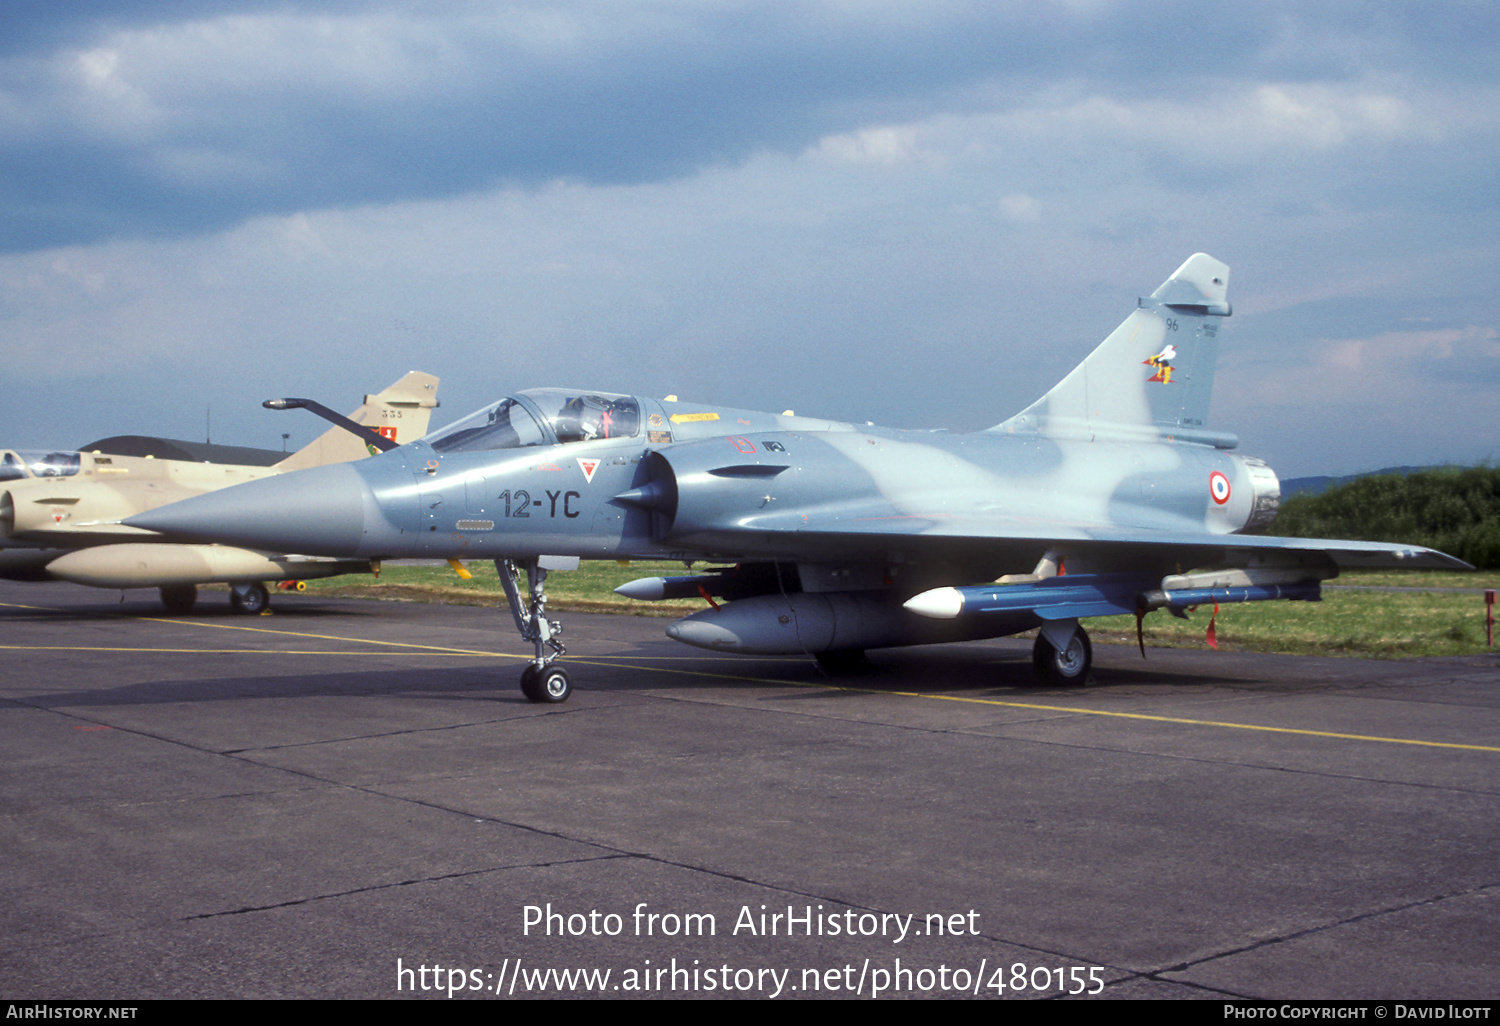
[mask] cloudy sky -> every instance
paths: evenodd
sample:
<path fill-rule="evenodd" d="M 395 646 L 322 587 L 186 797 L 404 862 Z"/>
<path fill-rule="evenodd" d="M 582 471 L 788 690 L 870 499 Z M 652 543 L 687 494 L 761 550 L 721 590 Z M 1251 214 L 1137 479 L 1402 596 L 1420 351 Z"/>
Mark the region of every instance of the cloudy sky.
<path fill-rule="evenodd" d="M 1212 422 L 1287 477 L 1415 463 L 1500 459 L 1500 67 L 1500 7 L 1488 1 L 1407 3 L 795 0 L 568 0 L 521 2 L 117 0 L 84 4 L 7 0 L 0 7 L 0 446 L 68 448 L 111 433 L 153 433 L 267 447 L 310 439 L 318 427 L 308 414 L 262 411 L 267 396 L 307 394 L 344 410 L 412 368 L 443 378 L 441 424 L 520 387 L 573 385 L 912 427 L 981 428 L 1005 418 L 1046 390 L 1191 253 L 1205 250 L 1233 267 Z"/>

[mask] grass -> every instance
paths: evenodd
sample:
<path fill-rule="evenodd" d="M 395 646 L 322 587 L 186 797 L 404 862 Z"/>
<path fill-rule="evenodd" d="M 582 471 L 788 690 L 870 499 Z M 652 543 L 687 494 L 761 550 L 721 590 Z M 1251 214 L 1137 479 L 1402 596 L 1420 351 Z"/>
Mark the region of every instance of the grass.
<path fill-rule="evenodd" d="M 1397 592 L 1325 590 L 1323 602 L 1261 602 L 1220 606 L 1216 621 L 1217 642 L 1220 650 L 1390 658 L 1429 656 L 1472 655 L 1496 651 L 1485 647 L 1485 609 L 1481 595 L 1418 590 Z M 1156 647 L 1201 647 L 1213 608 L 1200 606 L 1187 622 L 1160 611 L 1147 617 L 1144 633 L 1146 645 Z M 1135 643 L 1134 623 L 1128 618 L 1116 617 L 1089 620 L 1087 626 L 1095 640 Z"/>
<path fill-rule="evenodd" d="M 1318 603 L 1276 601 L 1221 606 L 1215 624 L 1220 650 L 1390 658 L 1483 654 L 1497 650 L 1485 646 L 1485 609 L 1481 589 L 1500 586 L 1495 574 L 1481 573 L 1354 571 L 1335 580 Z M 378 578 L 351 576 L 308 582 L 309 593 L 335 596 L 490 606 L 504 601 L 495 567 L 487 561 L 468 564 L 473 580 L 461 581 L 448 566 L 387 565 Z M 625 567 L 609 561 L 586 561 L 578 571 L 552 574 L 548 579 L 549 610 L 680 617 L 705 607 L 701 600 L 640 602 L 613 595 L 613 587 L 641 577 L 689 574 L 680 562 L 637 562 Z M 1185 622 L 1161 610 L 1145 618 L 1145 642 L 1152 647 L 1202 647 L 1212 608 L 1204 607 Z M 1135 644 L 1135 624 L 1128 616 L 1087 620 L 1089 632 L 1096 641 Z M 1363 589 L 1398 588 L 1394 591 Z"/>
<path fill-rule="evenodd" d="M 386 564 L 377 578 L 355 575 L 307 582 L 309 591 L 342 597 L 370 598 L 397 601 L 419 601 L 466 605 L 492 605 L 505 602 L 497 572 L 491 561 L 475 561 L 464 564 L 473 577 L 463 581 L 449 566 Z M 684 575 L 690 573 L 680 562 L 636 562 L 624 567 L 613 561 L 583 561 L 577 571 L 552 573 L 547 579 L 548 610 L 618 613 L 628 615 L 680 617 L 704 607 L 702 600 L 649 602 L 632 601 L 613 594 L 613 588 L 641 577 Z"/>
<path fill-rule="evenodd" d="M 1451 571 L 1390 571 L 1356 570 L 1345 573 L 1326 583 L 1332 587 L 1382 587 L 1432 589 L 1455 589 L 1470 590 L 1480 593 L 1486 588 L 1500 588 L 1500 571 L 1457 572 Z"/>

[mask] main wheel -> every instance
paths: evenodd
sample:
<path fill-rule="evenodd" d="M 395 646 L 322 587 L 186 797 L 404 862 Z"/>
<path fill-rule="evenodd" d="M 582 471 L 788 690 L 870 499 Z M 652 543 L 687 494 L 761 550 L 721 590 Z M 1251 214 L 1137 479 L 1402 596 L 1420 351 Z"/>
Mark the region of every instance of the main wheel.
<path fill-rule="evenodd" d="M 159 590 L 161 601 L 167 612 L 174 614 L 187 614 L 193 609 L 197 596 L 197 588 L 195 584 L 163 586 Z"/>
<path fill-rule="evenodd" d="M 257 582 L 247 585 L 235 585 L 231 587 L 230 596 L 231 605 L 236 612 L 248 615 L 256 615 L 266 610 L 269 604 L 269 593 L 264 584 Z"/>
<path fill-rule="evenodd" d="M 1044 634 L 1039 633 L 1033 648 L 1033 663 L 1039 682 L 1051 686 L 1074 686 L 1084 684 L 1091 668 L 1092 657 L 1090 640 L 1083 628 L 1078 627 L 1063 650 L 1057 650 Z"/>
<path fill-rule="evenodd" d="M 533 666 L 528 666 L 521 676 L 521 689 L 526 698 L 533 702 L 551 704 L 565 702 L 571 696 L 571 680 L 566 670 L 558 666 L 549 666 L 539 671 Z"/>

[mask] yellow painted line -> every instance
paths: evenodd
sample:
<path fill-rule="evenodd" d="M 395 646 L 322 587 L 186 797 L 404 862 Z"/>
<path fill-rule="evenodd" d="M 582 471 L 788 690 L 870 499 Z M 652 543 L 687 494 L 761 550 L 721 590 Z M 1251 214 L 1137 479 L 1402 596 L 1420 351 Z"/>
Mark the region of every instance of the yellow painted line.
<path fill-rule="evenodd" d="M 488 653 L 447 646 L 426 645 L 411 643 L 320 634 L 255 627 L 233 624 L 222 624 L 180 620 L 161 617 L 131 617 L 140 621 L 226 630 L 234 630 L 283 636 L 410 649 L 459 654 L 486 654 L 503 655 L 507 653 Z"/>
<path fill-rule="evenodd" d="M 506 653 L 457 650 L 434 652 L 423 651 L 413 652 L 385 652 L 338 650 L 313 650 L 197 648 L 137 647 L 107 646 L 40 646 L 0 645 L 0 650 L 27 651 L 100 652 L 179 654 L 207 655 L 222 654 L 249 655 L 401 656 L 430 657 L 453 655 L 490 658 L 501 657 L 529 658 Z"/>
<path fill-rule="evenodd" d="M 818 682 L 792 681 L 706 671 L 655 667 L 655 672 L 724 680 L 820 689 L 840 692 L 903 697 L 1092 716 L 1296 735 L 1344 740 L 1411 745 L 1425 747 L 1500 753 L 1500 747 L 1354 734 L 1347 733 L 1090 709 L 960 696 L 859 688 Z M 422 650 L 405 654 L 439 653 L 443 654 L 528 659 L 529 655 L 346 637 L 277 630 L 231 624 L 216 624 L 151 617 L 127 617 L 132 619 L 178 625 L 204 627 Z M 571 665 L 593 665 L 617 668 L 634 668 L 632 663 L 612 663 L 609 656 L 596 659 L 571 659 Z M 0 607 L 39 609 L 47 607 L 15 606 L 0 602 Z M 280 653 L 248 650 L 251 654 L 276 654 Z"/>
<path fill-rule="evenodd" d="M 1365 741 L 1500 753 L 1500 747 L 1363 735 L 1303 729 L 1089 709 L 961 696 L 894 691 L 758 677 L 666 668 L 660 668 L 656 672 L 738 681 L 744 681 L 874 695 L 883 695 L 1085 715 L 1245 730 L 1292 734 L 1348 740 Z M 612 666 L 619 668 L 633 668 L 633 664 L 611 664 L 606 659 L 580 660 L 574 664 Z"/>
<path fill-rule="evenodd" d="M 109 614 L 118 618 L 149 622 L 163 623 L 178 626 L 220 629 L 359 644 L 414 649 L 452 654 L 501 656 L 510 657 L 511 653 L 488 652 L 445 646 L 437 646 L 400 642 L 288 631 L 234 624 L 221 624 L 161 617 L 136 616 L 127 614 Z M 57 612 L 63 611 L 47 607 L 0 603 L 0 608 L 13 608 Z"/>
<path fill-rule="evenodd" d="M 1339 739 L 1413 745 L 1500 753 L 1500 747 L 1429 741 L 1424 740 L 1361 735 L 1336 732 L 1270 726 L 1131 713 L 1063 707 L 956 696 L 887 692 L 915 697 L 1029 709 L 1051 711 L 1169 723 L 1292 734 Z"/>

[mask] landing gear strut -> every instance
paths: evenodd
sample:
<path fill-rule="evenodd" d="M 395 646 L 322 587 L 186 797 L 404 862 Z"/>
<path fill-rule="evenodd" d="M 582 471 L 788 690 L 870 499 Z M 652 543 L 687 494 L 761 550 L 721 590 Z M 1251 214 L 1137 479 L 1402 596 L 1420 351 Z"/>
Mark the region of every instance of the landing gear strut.
<path fill-rule="evenodd" d="M 565 646 L 557 637 L 562 631 L 562 625 L 545 617 L 545 581 L 548 570 L 536 559 L 522 563 L 501 559 L 494 561 L 521 639 L 534 645 L 534 657 L 523 672 L 520 681 L 521 690 L 529 701 L 541 703 L 562 703 L 571 695 L 571 680 L 566 670 L 552 663 L 565 654 Z M 527 594 L 522 596 L 518 577 L 523 566 L 528 578 Z M 552 653 L 544 652 L 550 646 Z"/>

